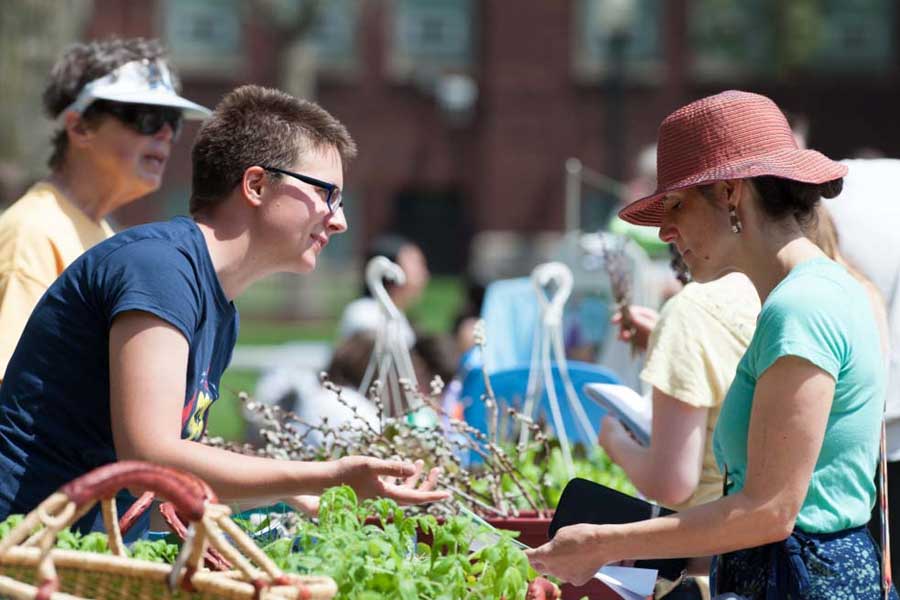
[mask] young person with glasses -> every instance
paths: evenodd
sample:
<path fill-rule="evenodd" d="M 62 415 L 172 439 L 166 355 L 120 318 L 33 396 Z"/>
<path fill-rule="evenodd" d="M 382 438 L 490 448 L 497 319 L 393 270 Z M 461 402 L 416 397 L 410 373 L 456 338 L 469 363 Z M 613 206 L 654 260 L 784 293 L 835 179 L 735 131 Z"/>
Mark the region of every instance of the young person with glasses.
<path fill-rule="evenodd" d="M 158 189 L 173 145 L 184 119 L 204 119 L 210 111 L 177 95 L 177 85 L 158 42 L 140 39 L 112 39 L 75 45 L 65 52 L 51 72 L 43 97 L 44 110 L 58 125 L 52 140 L 49 176 L 36 184 L 0 217 L 0 379 L 32 309 L 51 283 L 85 250 L 114 234 L 105 218 L 111 212 Z"/>
<path fill-rule="evenodd" d="M 0 519 L 11 513 L 29 511 L 60 485 L 100 465 L 118 460 L 143 460 L 191 471 L 209 483 L 221 500 L 240 504 L 267 503 L 283 499 L 304 510 L 316 507 L 314 495 L 330 485 L 349 484 L 361 497 L 388 496 L 404 503 L 442 500 L 448 494 L 433 490 L 438 473 L 433 469 L 419 488 L 409 478 L 417 478 L 421 465 L 356 456 L 329 462 L 306 463 L 242 455 L 200 444 L 210 406 L 218 398 L 220 378 L 231 357 L 238 331 L 238 313 L 233 301 L 253 282 L 276 272 L 309 273 L 332 236 L 347 231 L 347 222 L 338 201 L 343 184 L 343 163 L 355 154 L 355 145 L 344 126 L 316 104 L 258 86 L 244 86 L 228 94 L 201 128 L 192 151 L 193 180 L 190 207 L 192 216 L 132 228 L 88 250 L 63 273 L 37 305 L 14 353 L 0 392 Z M 383 480 L 382 476 L 407 478 L 405 485 Z"/>

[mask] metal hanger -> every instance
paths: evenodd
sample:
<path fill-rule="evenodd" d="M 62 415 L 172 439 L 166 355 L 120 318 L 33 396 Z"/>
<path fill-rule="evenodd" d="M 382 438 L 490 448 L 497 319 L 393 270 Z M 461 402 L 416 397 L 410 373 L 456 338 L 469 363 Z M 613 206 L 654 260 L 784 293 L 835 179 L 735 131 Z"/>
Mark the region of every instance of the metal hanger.
<path fill-rule="evenodd" d="M 546 387 L 551 413 L 566 467 L 571 478 L 575 476 L 570 444 L 556 391 L 552 368 L 555 363 L 564 387 L 566 399 L 579 427 L 588 439 L 597 440 L 597 433 L 586 413 L 572 383 L 564 350 L 562 326 L 563 309 L 573 289 L 573 275 L 568 266 L 559 262 L 549 262 L 537 266 L 532 272 L 531 279 L 537 295 L 540 309 L 540 322 L 535 331 L 523 414 L 533 418 L 539 398 Z M 524 426 L 520 432 L 520 446 L 528 442 L 529 430 Z M 548 287 L 552 284 L 556 290 L 548 296 Z"/>
<path fill-rule="evenodd" d="M 383 317 L 376 334 L 374 348 L 359 388 L 360 394 L 366 394 L 375 377 L 381 382 L 392 403 L 393 416 L 403 415 L 412 403 L 404 400 L 404 394 L 399 380 L 407 380 L 416 390 L 418 384 L 407 344 L 406 333 L 407 320 L 393 302 L 384 286 L 384 279 L 403 285 L 407 279 L 401 267 L 383 256 L 375 256 L 366 264 L 365 277 L 368 289 L 378 304 Z"/>

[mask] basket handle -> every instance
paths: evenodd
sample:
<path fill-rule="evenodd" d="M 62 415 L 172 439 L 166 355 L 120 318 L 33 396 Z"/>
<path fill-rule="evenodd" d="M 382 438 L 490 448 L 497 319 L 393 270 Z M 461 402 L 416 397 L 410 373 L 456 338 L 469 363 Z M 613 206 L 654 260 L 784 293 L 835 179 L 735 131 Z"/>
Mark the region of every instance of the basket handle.
<path fill-rule="evenodd" d="M 177 537 L 183 541 L 187 539 L 188 527 L 172 503 L 166 502 L 159 505 L 159 511 L 162 516 L 171 530 Z M 204 561 L 207 567 L 215 571 L 226 571 L 231 570 L 232 566 L 215 547 L 209 546 L 204 553 Z"/>
<path fill-rule="evenodd" d="M 102 466 L 64 485 L 32 511 L 0 542 L 0 556 L 4 556 L 15 545 L 36 546 L 40 551 L 37 568 L 39 584 L 36 598 L 45 599 L 58 589 L 60 584 L 50 551 L 59 532 L 81 518 L 95 503 L 100 502 L 111 551 L 118 556 L 127 556 L 116 517 L 115 495 L 121 488 L 136 487 L 148 490 L 172 502 L 190 521 L 200 521 L 207 505 L 217 500 L 209 486 L 193 475 L 162 466 L 136 461 L 123 461 Z"/>
<path fill-rule="evenodd" d="M 63 486 L 60 491 L 75 503 L 77 513 L 101 500 L 111 498 L 122 488 L 136 487 L 145 489 L 173 503 L 179 512 L 191 521 L 201 520 L 207 502 L 217 502 L 217 498 L 207 484 L 194 475 L 163 466 L 137 461 L 122 461 L 103 466 L 88 473 Z"/>
<path fill-rule="evenodd" d="M 215 548 L 220 557 L 235 566 L 238 572 L 227 580 L 248 587 L 254 598 L 259 598 L 271 586 L 292 586 L 297 590 L 296 598 L 332 598 L 338 591 L 333 580 L 327 577 L 286 575 L 230 518 L 230 508 L 216 503 L 216 497 L 208 485 L 195 476 L 170 468 L 134 461 L 125 461 L 101 467 L 65 485 L 45 500 L 0 541 L 0 560 L 15 546 L 37 546 L 37 586 L 27 586 L 27 597 L 43 600 L 55 597 L 61 583 L 55 568 L 52 548 L 58 533 L 84 515 L 98 500 L 102 508 L 111 550 L 121 556 L 126 556 L 115 514 L 115 493 L 122 488 L 138 487 L 165 499 L 192 524 L 186 541 L 166 580 L 171 591 L 178 587 L 188 592 L 218 589 L 206 577 L 195 580 L 195 576 L 201 569 L 205 551 Z M 0 575 L 0 589 L 6 589 L 3 585 L 6 578 Z"/>
<path fill-rule="evenodd" d="M 118 524 L 122 535 L 125 535 L 144 513 L 151 508 L 155 498 L 154 492 L 150 491 L 146 491 L 129 507 L 119 520 Z"/>

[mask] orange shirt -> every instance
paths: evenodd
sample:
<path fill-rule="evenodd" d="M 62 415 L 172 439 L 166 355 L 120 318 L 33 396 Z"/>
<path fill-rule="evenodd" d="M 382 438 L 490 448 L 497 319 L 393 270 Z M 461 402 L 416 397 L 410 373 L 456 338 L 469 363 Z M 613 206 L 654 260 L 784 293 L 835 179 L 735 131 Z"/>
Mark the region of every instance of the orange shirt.
<path fill-rule="evenodd" d="M 113 235 L 113 231 L 106 221 L 94 222 L 73 204 L 54 186 L 46 182 L 39 182 L 0 216 L 0 380 L 3 375 L 32 310 L 51 283 L 77 258 L 89 248 Z"/>

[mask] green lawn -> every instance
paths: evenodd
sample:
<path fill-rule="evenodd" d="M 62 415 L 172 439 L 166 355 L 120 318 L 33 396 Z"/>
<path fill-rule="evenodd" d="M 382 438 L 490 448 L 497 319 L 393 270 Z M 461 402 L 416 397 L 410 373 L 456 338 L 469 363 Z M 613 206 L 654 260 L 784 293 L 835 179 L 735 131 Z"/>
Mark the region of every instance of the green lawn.
<path fill-rule="evenodd" d="M 209 435 L 237 441 L 244 440 L 245 426 L 240 410 L 237 395 L 241 390 L 253 394 L 260 372 L 248 370 L 229 369 L 223 376 L 220 386 L 220 397 L 210 410 L 208 426 Z M 254 319 L 242 319 L 238 341 L 238 345 L 275 345 L 295 341 L 328 341 L 334 339 L 337 319 L 300 322 L 289 322 Z M 420 302 L 409 311 L 410 318 L 421 331 L 432 333 L 448 332 L 463 300 L 463 290 L 459 279 L 452 277 L 433 277 Z"/>
<path fill-rule="evenodd" d="M 464 301 L 465 290 L 459 278 L 445 276 L 437 277 L 431 279 L 420 301 L 408 311 L 410 320 L 423 332 L 432 333 L 449 333 L 454 320 Z"/>
<path fill-rule="evenodd" d="M 253 371 L 230 369 L 223 375 L 220 386 L 220 396 L 210 409 L 208 421 L 208 435 L 213 436 L 220 436 L 226 439 L 236 441 L 243 441 L 245 434 L 245 423 L 240 411 L 240 402 L 238 398 L 238 392 L 243 391 L 253 394 L 259 373 Z"/>

